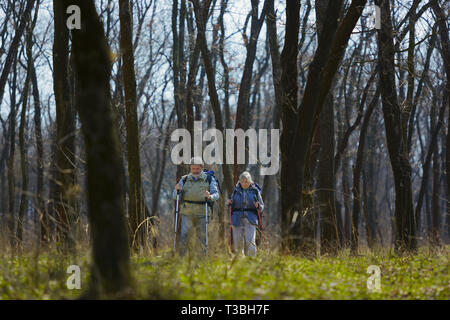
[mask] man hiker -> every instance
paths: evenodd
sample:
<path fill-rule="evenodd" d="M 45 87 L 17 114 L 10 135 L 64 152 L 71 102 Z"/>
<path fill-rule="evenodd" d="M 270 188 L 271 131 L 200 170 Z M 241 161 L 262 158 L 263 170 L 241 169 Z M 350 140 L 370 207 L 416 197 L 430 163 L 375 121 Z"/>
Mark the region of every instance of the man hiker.
<path fill-rule="evenodd" d="M 231 206 L 231 221 L 232 227 L 234 248 L 237 255 L 244 255 L 244 247 L 245 251 L 248 256 L 255 256 L 257 251 L 256 242 L 256 229 L 260 218 L 260 214 L 264 209 L 264 205 L 259 186 L 253 182 L 252 178 L 249 172 L 245 171 L 239 176 L 239 180 L 232 194 L 231 199 L 227 200 L 226 204 Z"/>
<path fill-rule="evenodd" d="M 208 248 L 207 237 L 207 223 L 211 214 L 211 209 L 207 202 L 218 200 L 219 196 L 216 179 L 203 170 L 204 165 L 201 158 L 195 157 L 190 160 L 190 173 L 182 177 L 176 185 L 173 194 L 173 198 L 177 199 L 177 191 L 181 192 L 181 206 L 179 203 L 179 211 L 180 215 L 177 219 L 181 219 L 179 246 L 179 251 L 180 255 L 185 255 L 188 248 L 191 249 L 195 247 L 201 246 L 206 254 Z"/>

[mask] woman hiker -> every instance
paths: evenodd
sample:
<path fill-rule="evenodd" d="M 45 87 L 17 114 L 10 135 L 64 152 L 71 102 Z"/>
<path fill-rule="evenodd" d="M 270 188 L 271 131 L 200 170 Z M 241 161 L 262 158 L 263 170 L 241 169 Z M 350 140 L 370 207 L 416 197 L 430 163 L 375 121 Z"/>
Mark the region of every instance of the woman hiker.
<path fill-rule="evenodd" d="M 253 181 L 249 172 L 245 171 L 239 176 L 239 180 L 232 194 L 232 198 L 227 200 L 226 204 L 231 206 L 231 220 L 233 236 L 233 243 L 236 254 L 240 254 L 244 255 L 244 248 L 248 256 L 255 256 L 257 251 L 256 244 L 256 228 L 258 224 L 258 209 L 260 214 L 264 210 L 264 205 L 260 191 L 260 188 Z"/>

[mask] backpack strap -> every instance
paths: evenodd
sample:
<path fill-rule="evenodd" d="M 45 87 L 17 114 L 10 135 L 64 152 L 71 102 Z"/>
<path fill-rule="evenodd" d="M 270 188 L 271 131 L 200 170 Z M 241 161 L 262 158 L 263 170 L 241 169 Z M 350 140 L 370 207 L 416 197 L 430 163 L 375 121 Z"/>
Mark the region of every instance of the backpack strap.
<path fill-rule="evenodd" d="M 209 185 L 211 184 L 212 180 L 213 176 L 214 177 L 216 184 L 217 188 L 217 192 L 218 191 L 220 195 L 222 192 L 220 184 L 213 171 L 203 171 L 206 173 L 207 177 L 206 181 L 207 181 Z"/>
<path fill-rule="evenodd" d="M 253 188 L 256 192 L 255 197 L 255 201 L 258 201 L 258 194 L 262 199 L 262 190 L 260 186 L 256 183 L 254 183 Z M 259 214 L 259 209 L 258 212 L 258 216 L 259 220 L 261 220 L 262 214 Z M 260 221 L 261 226 L 262 226 L 262 222 Z"/>
<path fill-rule="evenodd" d="M 258 183 L 254 182 L 253 185 L 254 188 L 260 193 L 262 193 L 262 189 L 260 185 Z"/>
<path fill-rule="evenodd" d="M 210 184 L 212 180 L 211 177 L 212 175 L 205 171 L 204 171 L 207 176 L 206 182 L 207 180 L 208 184 Z M 189 175 L 184 175 L 186 176 L 182 176 L 181 180 L 183 181 L 183 184 L 185 184 L 187 180 L 187 176 Z"/>

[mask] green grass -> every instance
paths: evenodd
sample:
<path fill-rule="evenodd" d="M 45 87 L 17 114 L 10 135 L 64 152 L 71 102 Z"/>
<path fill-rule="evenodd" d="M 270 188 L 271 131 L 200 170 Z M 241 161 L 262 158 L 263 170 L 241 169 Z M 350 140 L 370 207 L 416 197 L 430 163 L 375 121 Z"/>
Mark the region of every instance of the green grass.
<path fill-rule="evenodd" d="M 136 256 L 132 258 L 132 268 L 136 286 L 136 294 L 138 299 L 450 299 L 450 282 L 448 249 L 432 253 L 427 249 L 423 249 L 417 255 L 397 256 L 386 253 L 379 254 L 369 253 L 354 257 L 344 252 L 337 257 L 319 257 L 315 259 L 309 259 L 292 256 L 284 256 L 267 252 L 260 252 L 256 258 L 240 258 L 233 260 L 230 256 L 216 255 L 206 259 L 172 257 L 168 251 L 158 256 Z M 55 254 L 43 254 L 38 257 L 26 254 L 19 257 L 3 256 L 0 260 L 0 299 L 76 299 L 83 290 L 67 290 L 66 282 L 69 276 L 66 272 L 68 265 L 77 264 L 81 267 L 82 289 L 86 289 L 89 275 L 89 259 L 87 253 L 78 257 L 66 257 Z M 369 275 L 366 268 L 370 265 L 378 265 L 381 270 L 381 292 L 370 292 L 366 285 Z"/>

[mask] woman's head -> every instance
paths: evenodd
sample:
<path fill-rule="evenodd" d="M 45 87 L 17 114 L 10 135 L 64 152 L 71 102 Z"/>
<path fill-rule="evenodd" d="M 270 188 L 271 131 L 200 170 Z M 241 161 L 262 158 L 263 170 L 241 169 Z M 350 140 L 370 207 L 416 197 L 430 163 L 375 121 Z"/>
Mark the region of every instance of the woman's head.
<path fill-rule="evenodd" d="M 252 178 L 249 172 L 245 171 L 244 172 L 243 171 L 239 177 L 239 180 L 240 184 L 243 189 L 247 189 L 253 182 Z"/>

